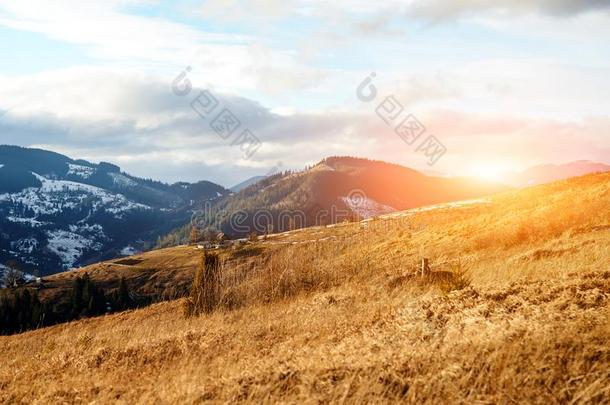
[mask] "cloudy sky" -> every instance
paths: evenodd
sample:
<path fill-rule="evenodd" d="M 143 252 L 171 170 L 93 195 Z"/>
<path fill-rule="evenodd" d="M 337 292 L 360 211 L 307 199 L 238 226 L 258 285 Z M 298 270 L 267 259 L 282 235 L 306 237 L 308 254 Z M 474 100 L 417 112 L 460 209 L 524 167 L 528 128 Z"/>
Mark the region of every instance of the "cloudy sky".
<path fill-rule="evenodd" d="M 228 186 L 276 167 L 298 169 L 331 155 L 353 155 L 386 160 L 423 170 L 451 175 L 470 174 L 482 171 L 516 170 L 540 163 L 557 163 L 585 159 L 610 163 L 610 0 L 429 0 L 425 1 L 303 0 L 192 0 L 166 1 L 144 0 L 0 0 L 0 143 L 39 147 L 94 161 L 111 161 L 133 174 L 168 181 L 208 179 Z M 420 141 L 433 134 L 448 152 L 432 167 L 417 142 L 409 146 L 394 131 L 397 122 L 410 113 L 427 129 Z M 233 134 L 220 136 L 210 124 L 225 108 L 241 123 Z M 401 104 L 400 115 L 386 123 L 376 112 L 390 98 Z M 214 97 L 216 109 L 200 115 L 191 106 L 203 92 Z M 375 100 L 365 101 L 357 97 L 359 85 L 374 72 Z M 239 142 L 245 129 L 261 143 L 251 156 L 252 144 Z"/>

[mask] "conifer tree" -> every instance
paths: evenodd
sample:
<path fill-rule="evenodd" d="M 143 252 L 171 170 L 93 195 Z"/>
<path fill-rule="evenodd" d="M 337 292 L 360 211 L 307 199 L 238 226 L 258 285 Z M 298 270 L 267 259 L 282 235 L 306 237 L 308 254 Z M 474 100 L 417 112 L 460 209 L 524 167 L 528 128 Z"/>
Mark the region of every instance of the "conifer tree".
<path fill-rule="evenodd" d="M 184 312 L 187 317 L 194 316 L 204 313 L 211 313 L 216 307 L 220 298 L 220 261 L 218 255 L 214 253 L 205 253 L 202 258 L 200 265 L 197 271 L 187 300 L 184 307 Z"/>
<path fill-rule="evenodd" d="M 113 299 L 114 303 L 114 308 L 119 311 L 124 310 L 131 308 L 133 304 L 132 301 L 126 279 L 121 276 L 118 289 L 115 291 Z"/>
<path fill-rule="evenodd" d="M 193 244 L 199 242 L 201 239 L 201 234 L 199 230 L 196 226 L 193 226 L 191 230 L 189 240 L 190 238 L 190 243 Z"/>

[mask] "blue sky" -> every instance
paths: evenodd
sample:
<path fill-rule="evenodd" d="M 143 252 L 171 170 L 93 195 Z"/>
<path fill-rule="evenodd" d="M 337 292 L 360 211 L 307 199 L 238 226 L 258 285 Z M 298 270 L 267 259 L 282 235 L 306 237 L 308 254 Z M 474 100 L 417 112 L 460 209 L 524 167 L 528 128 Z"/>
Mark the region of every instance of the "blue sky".
<path fill-rule="evenodd" d="M 0 47 L 3 57 L 0 74 L 0 142 L 53 149 L 76 158 L 113 161 L 133 174 L 170 181 L 208 179 L 228 186 L 252 175 L 263 174 L 281 161 L 284 168 L 301 168 L 329 155 L 354 155 L 380 159 L 450 175 L 520 169 L 540 163 L 590 159 L 610 163 L 610 147 L 607 96 L 610 92 L 610 8 L 607 2 L 562 0 L 478 1 L 471 0 L 389 1 L 379 5 L 365 1 L 276 0 L 146 1 L 133 0 L 87 1 L 58 0 L 53 2 L 0 0 Z M 374 113 L 381 99 L 392 95 L 447 147 L 447 153 L 433 168 Z M 242 148 L 219 136 L 190 107 L 190 102 L 203 88 L 212 91 L 262 143 L 254 155 L 246 157 Z M 357 86 L 372 72 L 377 73 L 374 84 L 381 95 L 373 104 L 363 103 L 355 95 Z M 172 80 L 187 66 L 193 67 L 188 76 L 194 89 L 187 97 L 176 96 L 171 89 Z"/>

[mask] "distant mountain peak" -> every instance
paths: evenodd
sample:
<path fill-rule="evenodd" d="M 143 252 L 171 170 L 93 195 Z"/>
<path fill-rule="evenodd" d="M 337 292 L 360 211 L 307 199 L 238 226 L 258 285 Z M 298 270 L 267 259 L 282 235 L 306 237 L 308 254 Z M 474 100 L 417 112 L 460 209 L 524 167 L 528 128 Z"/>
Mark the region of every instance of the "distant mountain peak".
<path fill-rule="evenodd" d="M 543 164 L 534 166 L 522 172 L 511 175 L 509 181 L 514 186 L 519 187 L 537 185 L 574 177 L 582 176 L 587 174 L 610 171 L 610 165 L 605 164 L 588 160 L 579 160 L 562 164 Z"/>
<path fill-rule="evenodd" d="M 268 176 L 253 176 L 231 187 L 230 186 L 230 190 L 234 192 L 238 192 L 260 181 L 261 180 L 266 178 Z"/>

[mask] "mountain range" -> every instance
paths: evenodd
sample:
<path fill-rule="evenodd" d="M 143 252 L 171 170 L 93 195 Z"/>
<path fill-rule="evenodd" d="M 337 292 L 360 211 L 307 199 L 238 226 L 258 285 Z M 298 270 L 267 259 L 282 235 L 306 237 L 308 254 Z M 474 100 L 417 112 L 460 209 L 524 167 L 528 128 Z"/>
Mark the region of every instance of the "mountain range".
<path fill-rule="evenodd" d="M 555 181 L 584 175 L 594 173 L 610 172 L 610 166 L 605 164 L 584 160 L 562 164 L 550 164 L 534 166 L 522 172 L 513 174 L 509 176 L 509 184 L 516 187 L 531 186 L 548 183 Z"/>
<path fill-rule="evenodd" d="M 246 180 L 229 190 L 220 185 L 209 182 L 167 184 L 126 174 L 120 167 L 108 162 L 92 163 L 85 160 L 76 160 L 54 152 L 3 145 L 0 149 L 0 264 L 15 259 L 24 271 L 35 274 L 46 275 L 120 256 L 128 256 L 155 246 L 172 246 L 188 242 L 192 223 L 202 230 L 220 231 L 231 237 L 245 237 L 253 232 L 261 234 L 372 217 L 386 213 L 434 204 L 482 197 L 509 189 L 507 186 L 465 178 L 430 176 L 396 164 L 351 157 L 330 157 L 305 170 L 297 172 L 288 171 L 270 176 L 259 176 Z M 610 166 L 583 161 L 559 166 L 549 165 L 536 167 L 512 177 L 511 185 L 518 186 L 541 183 L 593 172 L 610 171 Z"/>
<path fill-rule="evenodd" d="M 209 182 L 168 184 L 127 175 L 116 165 L 104 162 L 95 164 L 82 160 L 74 160 L 55 152 L 0 145 L 0 263 L 16 259 L 25 271 L 45 275 L 122 255 L 129 255 L 152 246 L 158 237 L 187 222 L 191 214 L 191 206 L 197 201 L 215 200 L 228 195 L 230 191 L 219 185 Z"/>
<path fill-rule="evenodd" d="M 253 232 L 259 234 L 271 232 L 282 232 L 298 228 L 330 224 L 357 219 L 368 218 L 395 211 L 445 202 L 476 198 L 507 190 L 505 186 L 463 178 L 450 178 L 427 176 L 419 172 L 396 164 L 351 157 L 329 157 L 308 169 L 298 172 L 286 172 L 267 177 L 243 188 L 238 192 L 220 200 L 201 212 L 196 222 L 202 229 L 213 229 L 234 237 L 243 237 Z M 174 242 L 183 243 L 188 233 L 184 227 Z"/>

